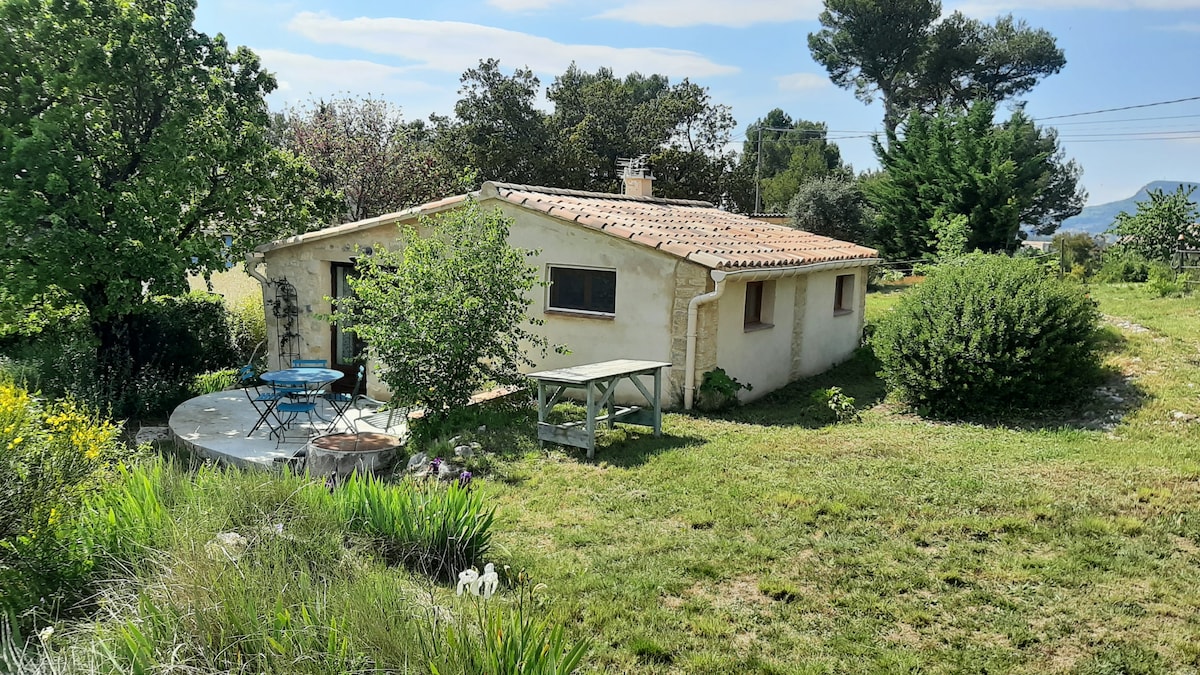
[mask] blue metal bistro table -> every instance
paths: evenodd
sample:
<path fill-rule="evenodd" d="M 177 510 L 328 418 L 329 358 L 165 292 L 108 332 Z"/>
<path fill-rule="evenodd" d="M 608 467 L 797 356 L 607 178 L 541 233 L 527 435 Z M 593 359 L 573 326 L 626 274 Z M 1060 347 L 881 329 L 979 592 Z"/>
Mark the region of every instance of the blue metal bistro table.
<path fill-rule="evenodd" d="M 540 443 L 549 442 L 586 449 L 588 458 L 594 458 L 596 428 L 599 423 L 606 421 L 611 429 L 617 422 L 653 427 L 654 436 L 661 436 L 661 416 L 662 369 L 672 366 L 667 362 L 620 359 L 534 373 L 527 375 L 538 383 L 538 438 Z M 546 422 L 548 413 L 568 389 L 584 389 L 586 393 L 586 420 L 556 425 Z M 646 399 L 648 406 L 617 406 L 614 401 L 614 394 L 618 383 L 623 380 L 631 381 Z M 653 376 L 652 392 L 646 388 L 641 376 Z"/>

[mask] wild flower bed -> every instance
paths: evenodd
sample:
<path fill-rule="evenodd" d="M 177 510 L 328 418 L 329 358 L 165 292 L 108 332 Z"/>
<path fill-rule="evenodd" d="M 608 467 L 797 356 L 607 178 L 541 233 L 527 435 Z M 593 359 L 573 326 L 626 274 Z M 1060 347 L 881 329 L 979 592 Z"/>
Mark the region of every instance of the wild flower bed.
<path fill-rule="evenodd" d="M 470 566 L 483 570 L 495 515 L 485 493 L 467 484 L 405 481 L 395 484 L 355 477 L 336 487 L 305 477 L 203 467 L 192 473 L 164 460 L 144 459 L 128 466 L 120 463 L 119 429 L 69 402 L 41 403 L 11 383 L 0 384 L 0 485 L 4 486 L 0 587 L 7 619 L 0 619 L 0 672 L 163 672 L 181 669 L 213 672 L 332 673 L 379 669 L 395 672 L 573 672 L 588 646 L 571 639 L 528 582 L 496 571 L 497 592 L 486 599 L 475 595 L 456 596 L 448 580 Z"/>

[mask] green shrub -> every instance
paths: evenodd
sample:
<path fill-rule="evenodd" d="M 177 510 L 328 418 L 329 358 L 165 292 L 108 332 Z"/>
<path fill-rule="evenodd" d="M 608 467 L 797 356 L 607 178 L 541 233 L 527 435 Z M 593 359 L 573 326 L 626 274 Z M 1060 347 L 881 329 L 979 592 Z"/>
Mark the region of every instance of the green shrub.
<path fill-rule="evenodd" d="M 1035 408 L 1065 401 L 1095 379 L 1098 368 L 1096 341 L 1099 314 L 1095 304 L 1077 284 L 1050 278 L 1036 263 L 999 256 L 973 255 L 946 266 L 903 297 L 892 312 L 880 322 L 872 340 L 886 382 L 904 401 L 938 416 L 970 416 L 994 413 L 1013 408 Z"/>
<path fill-rule="evenodd" d="M 389 561 L 403 563 L 418 571 L 449 580 L 484 557 L 489 550 L 494 508 L 486 508 L 479 493 L 453 483 L 446 488 L 434 482 L 419 484 L 409 481 L 393 485 L 384 483 L 370 474 L 363 477 L 356 474 L 336 491 L 335 496 L 351 529 L 379 538 L 379 548 Z"/>
<path fill-rule="evenodd" d="M 855 407 L 855 399 L 845 394 L 840 387 L 835 386 L 814 392 L 812 398 L 817 405 L 828 409 L 837 422 L 841 423 L 861 421 L 859 410 Z"/>
<path fill-rule="evenodd" d="M 96 345 L 85 311 L 77 305 L 62 309 L 41 308 L 33 318 L 0 329 L 0 354 L 6 355 L 27 387 L 55 397 L 70 396 L 120 418 L 135 417 L 144 418 L 163 417 L 192 394 L 192 377 L 205 372 L 238 365 L 238 354 L 233 345 L 231 321 L 219 296 L 195 291 L 180 297 L 161 296 L 150 299 L 130 316 L 126 330 L 130 358 L 126 371 L 118 374 L 101 372 L 96 360 Z"/>
<path fill-rule="evenodd" d="M 754 387 L 748 383 L 743 383 L 728 375 L 724 369 L 719 367 L 705 373 L 700 383 L 696 405 L 699 410 L 712 412 L 726 409 L 738 405 L 738 393 L 742 390 L 751 391 Z"/>
<path fill-rule="evenodd" d="M 222 370 L 204 373 L 194 376 L 190 389 L 191 393 L 197 396 L 227 390 L 238 382 L 238 369 L 231 368 Z"/>
<path fill-rule="evenodd" d="M 1150 269 L 1150 264 L 1146 259 L 1134 253 L 1125 252 L 1118 247 L 1114 247 L 1107 250 L 1100 268 L 1096 274 L 1096 278 L 1100 281 L 1110 283 L 1140 283 L 1148 280 Z"/>
<path fill-rule="evenodd" d="M 0 612 L 18 616 L 20 625 L 39 617 L 55 616 L 84 596 L 92 564 L 91 546 L 79 533 L 78 522 L 85 500 L 98 491 L 111 475 L 122 454 L 120 427 L 99 418 L 94 412 L 69 400 L 43 404 L 9 381 L 0 381 Z"/>
<path fill-rule="evenodd" d="M 189 376 L 203 372 L 237 365 L 237 356 L 233 345 L 229 316 L 220 296 L 196 290 L 183 296 L 157 296 L 144 305 L 131 317 L 130 328 L 131 353 L 136 371 L 147 366 L 154 366 L 166 373 L 178 373 Z"/>
<path fill-rule="evenodd" d="M 264 344 L 267 338 L 267 330 L 262 296 L 255 295 L 240 300 L 228 309 L 228 321 L 232 345 L 237 364 L 245 364 L 250 362 L 253 357 L 265 361 L 265 351 L 255 352 L 259 347 Z"/>
<path fill-rule="evenodd" d="M 1147 285 L 1151 293 L 1159 297 L 1177 296 L 1185 290 L 1185 284 L 1178 280 L 1178 276 L 1174 269 L 1164 263 L 1156 261 L 1150 264 Z"/>

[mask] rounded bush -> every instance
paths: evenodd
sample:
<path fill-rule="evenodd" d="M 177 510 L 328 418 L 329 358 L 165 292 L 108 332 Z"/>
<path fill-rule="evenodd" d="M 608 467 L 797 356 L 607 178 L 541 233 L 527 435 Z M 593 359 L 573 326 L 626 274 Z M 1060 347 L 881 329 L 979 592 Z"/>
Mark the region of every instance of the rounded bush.
<path fill-rule="evenodd" d="M 1096 338 L 1099 320 L 1098 308 L 1079 285 L 1049 277 L 1037 263 L 1003 256 L 975 255 L 944 265 L 919 286 L 908 292 L 878 327 L 871 340 L 887 383 L 904 401 L 931 414 L 950 417 L 974 417 L 1016 408 L 1033 409 L 1064 402 L 1096 379 L 1099 363 Z"/>

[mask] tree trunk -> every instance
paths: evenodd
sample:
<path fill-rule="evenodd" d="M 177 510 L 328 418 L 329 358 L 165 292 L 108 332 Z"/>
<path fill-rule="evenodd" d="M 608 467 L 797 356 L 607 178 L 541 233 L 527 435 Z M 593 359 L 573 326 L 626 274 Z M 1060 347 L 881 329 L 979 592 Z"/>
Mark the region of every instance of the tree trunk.
<path fill-rule="evenodd" d="M 133 374 L 133 362 L 131 349 L 130 318 L 128 314 L 115 314 L 109 309 L 107 291 L 101 286 L 94 286 L 82 294 L 82 300 L 89 313 L 89 322 L 96 341 L 95 365 L 96 369 L 94 376 L 102 391 L 116 392 L 118 388 L 130 385 Z"/>

